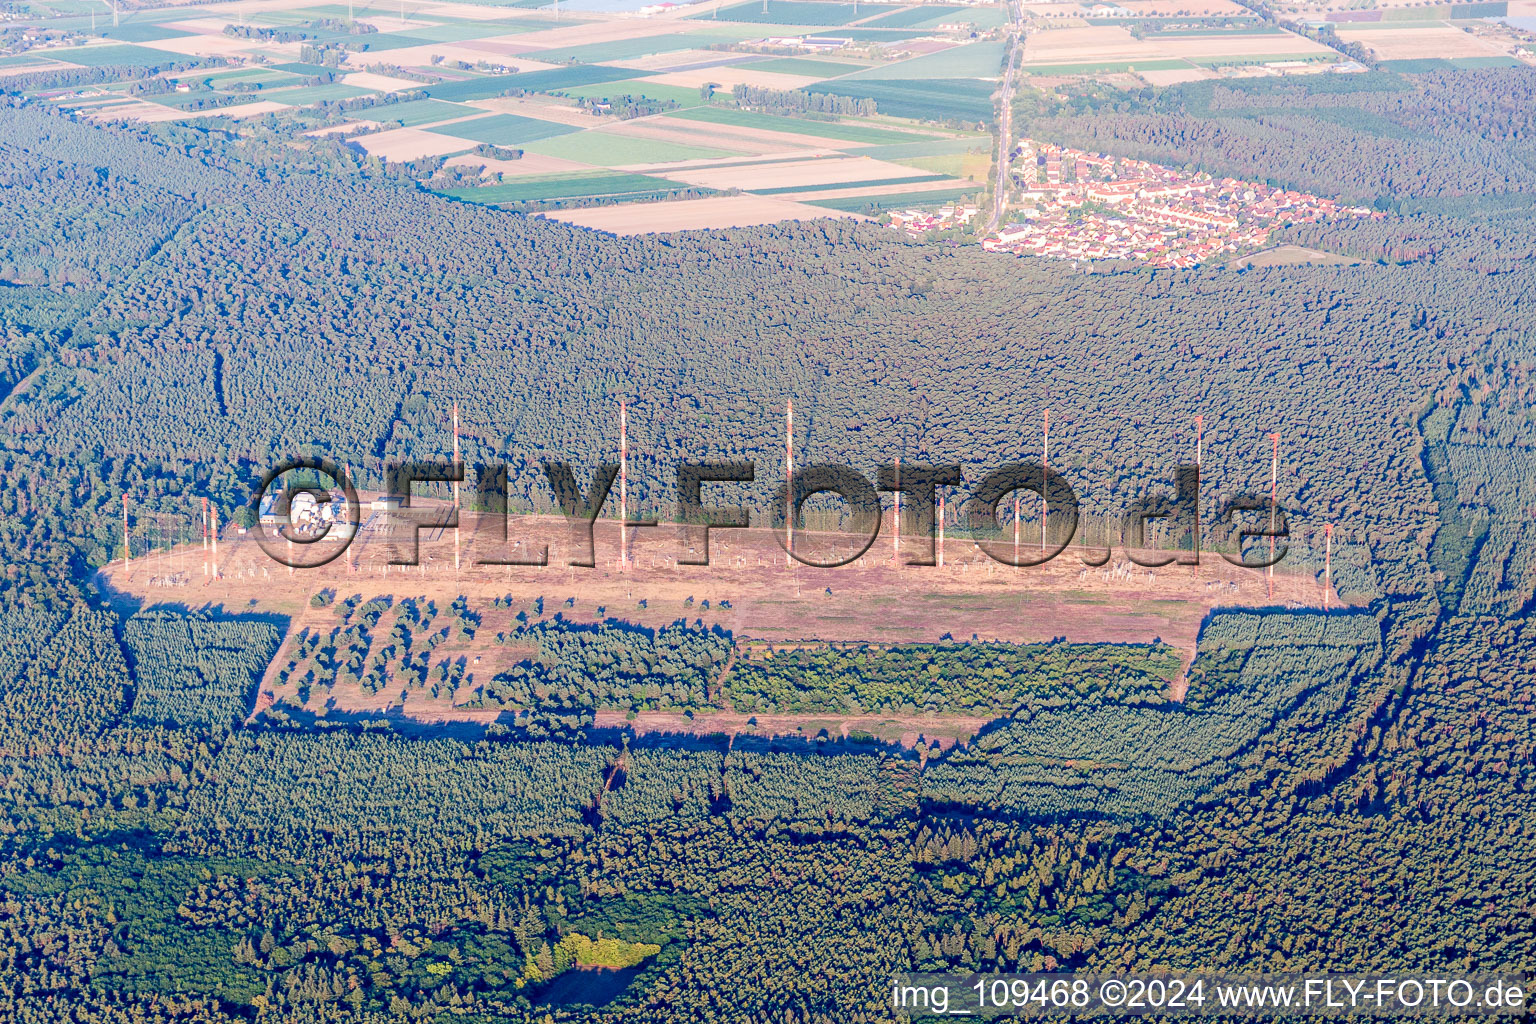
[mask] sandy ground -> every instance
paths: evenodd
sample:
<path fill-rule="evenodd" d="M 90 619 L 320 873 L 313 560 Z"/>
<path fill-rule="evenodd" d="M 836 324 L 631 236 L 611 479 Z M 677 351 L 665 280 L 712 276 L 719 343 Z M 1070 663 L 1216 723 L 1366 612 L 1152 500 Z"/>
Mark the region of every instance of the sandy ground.
<path fill-rule="evenodd" d="M 744 196 L 724 196 L 664 203 L 636 204 L 559 212 L 546 215 L 552 219 L 622 235 L 628 235 L 758 225 L 783 221 L 851 216 L 834 211 L 768 197 Z"/>
<path fill-rule="evenodd" d="M 609 520 L 596 524 L 595 568 L 570 567 L 568 526 L 552 517 L 516 517 L 508 524 L 513 553 L 526 557 L 540 542 L 550 545 L 550 566 L 481 566 L 476 560 L 510 553 L 500 542 L 475 540 L 485 523 L 466 514 L 456 570 L 453 531 L 423 535 L 418 566 L 388 565 L 403 555 L 398 536 L 366 526 L 350 551 L 320 569 L 290 570 L 265 555 L 252 536 L 226 530 L 221 537 L 217 579 L 208 574 L 209 555 L 196 545 L 108 565 L 97 579 L 122 610 L 161 603 L 233 613 L 261 612 L 289 616 L 289 636 L 308 626 L 327 632 L 338 623 L 334 606 L 315 608 L 308 599 L 327 587 L 338 595 L 425 597 L 435 602 L 441 616 L 461 593 L 483 618 L 474 640 L 451 640 L 433 652 L 433 661 L 463 657 L 470 677 L 461 697 L 527 653 L 493 643 L 521 610 L 536 614 L 535 599 L 543 599 L 543 614 L 583 622 L 615 617 L 657 627 L 682 619 L 731 629 L 741 652 L 757 642 L 798 645 L 808 642 L 892 643 L 974 639 L 1016 642 L 1165 642 L 1178 649 L 1187 668 L 1204 616 L 1224 606 L 1320 606 L 1324 592 L 1311 576 L 1277 572 L 1273 579 L 1208 556 L 1201 565 L 1145 569 L 1116 556 L 1102 568 L 1082 564 L 1083 549 L 1070 549 L 1046 566 L 1016 568 L 997 564 L 967 540 L 947 538 L 942 566 L 897 565 L 888 534 L 851 565 L 828 569 L 789 563 L 775 535 L 763 530 L 715 532 L 708 567 L 677 564 L 696 549 L 676 526 L 627 531 L 628 567 L 619 566 L 619 527 Z M 486 725 L 508 712 L 457 708 L 445 694 L 387 688 L 374 696 L 352 689 L 315 687 L 306 709 L 318 713 L 392 710 L 419 725 Z M 948 716 L 922 721 L 868 715 L 828 721 L 809 715 L 758 723 L 762 731 L 813 737 L 816 730 L 868 732 L 896 743 L 940 735 L 962 740 L 986 722 L 986 717 Z M 667 714 L 634 727 L 664 732 L 746 732 L 750 723 L 721 713 L 695 723 Z M 256 710 L 297 698 L 297 681 L 276 687 L 276 674 L 288 658 L 286 640 L 259 688 Z M 808 553 L 829 536 L 800 534 L 796 550 Z M 918 550 L 909 538 L 901 547 L 904 558 Z M 1173 683 L 1173 697 L 1183 694 L 1182 676 Z M 513 602 L 497 609 L 492 598 L 505 596 Z"/>
<path fill-rule="evenodd" d="M 1359 42 L 1369 47 L 1376 59 L 1387 60 L 1433 58 L 1507 56 L 1510 50 L 1496 40 L 1472 35 L 1448 24 L 1426 27 L 1400 28 L 1380 28 L 1342 23 L 1335 26 L 1339 38 L 1347 42 Z"/>
<path fill-rule="evenodd" d="M 595 714 L 595 728 L 629 729 L 637 733 L 730 737 L 728 746 L 733 745 L 738 736 L 770 737 L 791 736 L 814 741 L 823 730 L 828 737 L 847 739 L 851 735 L 861 733 L 908 748 L 920 745 L 948 749 L 971 738 L 995 718 L 978 716 L 946 715 L 893 716 L 879 715 L 822 716 L 762 714 L 751 715 L 725 711 L 697 712 L 693 717 L 671 712 L 640 712 L 632 719 L 622 712 L 600 711 Z"/>

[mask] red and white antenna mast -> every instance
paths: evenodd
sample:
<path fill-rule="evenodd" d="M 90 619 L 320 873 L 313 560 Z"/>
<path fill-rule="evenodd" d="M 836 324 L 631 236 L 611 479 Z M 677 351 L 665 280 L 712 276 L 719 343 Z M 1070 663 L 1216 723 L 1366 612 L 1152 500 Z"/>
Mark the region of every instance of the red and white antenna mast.
<path fill-rule="evenodd" d="M 901 497 L 900 484 L 900 459 L 898 455 L 895 459 L 895 477 L 896 489 L 894 493 L 895 500 L 893 516 L 893 565 L 899 568 L 900 522 L 900 501 Z"/>
<path fill-rule="evenodd" d="M 1013 507 L 1013 562 L 1016 567 L 1019 562 L 1019 548 L 1021 524 L 1021 505 L 1020 496 L 1015 492 Z"/>
<path fill-rule="evenodd" d="M 795 497 L 793 491 L 793 401 L 789 398 L 786 405 L 786 519 L 787 539 L 786 564 L 793 566 L 793 554 Z"/>
<path fill-rule="evenodd" d="M 210 508 L 210 525 L 212 560 L 212 575 L 216 580 L 220 576 L 218 564 L 218 518 L 216 508 Z"/>
<path fill-rule="evenodd" d="M 1202 537 L 1200 533 L 1201 523 L 1199 504 L 1199 482 L 1203 461 L 1203 415 L 1197 414 L 1194 418 L 1197 431 L 1196 462 L 1196 478 L 1197 486 L 1194 515 L 1195 523 L 1195 563 L 1197 576 L 1199 571 L 1199 550 Z"/>
<path fill-rule="evenodd" d="M 1277 508 L 1277 485 L 1279 433 L 1269 433 L 1272 444 L 1271 483 L 1270 551 L 1269 564 L 1267 568 L 1268 592 L 1269 597 L 1273 599 L 1273 573 L 1275 542 L 1274 532 L 1276 528 Z"/>
<path fill-rule="evenodd" d="M 1328 522 L 1325 526 L 1325 575 L 1324 606 L 1325 610 L 1329 609 L 1330 602 L 1331 576 L 1331 543 L 1333 531 L 1333 524 Z"/>
<path fill-rule="evenodd" d="M 131 547 L 129 535 L 129 497 L 126 492 L 122 495 L 123 507 L 124 562 L 125 566 L 125 576 L 131 572 Z"/>
<path fill-rule="evenodd" d="M 209 575 L 209 563 L 208 559 L 210 534 L 209 529 L 209 506 L 208 499 L 205 495 L 202 499 L 202 517 L 201 528 L 203 555 L 203 573 L 205 577 Z"/>
<path fill-rule="evenodd" d="M 457 401 L 455 400 L 452 407 L 453 431 L 453 460 L 456 473 L 460 464 L 459 414 Z M 453 507 L 456 520 L 460 509 L 460 483 L 456 478 L 453 482 Z M 455 543 L 455 572 L 460 569 L 460 527 L 456 525 L 454 537 Z"/>
<path fill-rule="evenodd" d="M 1046 531 L 1048 520 L 1048 502 L 1047 498 L 1049 463 L 1048 451 L 1049 445 L 1049 408 L 1044 411 L 1043 421 L 1044 425 L 1043 442 L 1042 481 L 1041 501 L 1042 517 L 1042 525 L 1040 543 L 1040 549 L 1043 554 L 1046 544 Z"/>
<path fill-rule="evenodd" d="M 945 497 L 941 491 L 938 497 L 937 510 L 938 543 L 937 556 L 937 566 L 942 567 L 944 563 L 945 512 Z"/>
<path fill-rule="evenodd" d="M 620 474 L 620 571 L 628 568 L 627 532 L 627 401 L 620 400 L 620 445 L 621 451 Z"/>

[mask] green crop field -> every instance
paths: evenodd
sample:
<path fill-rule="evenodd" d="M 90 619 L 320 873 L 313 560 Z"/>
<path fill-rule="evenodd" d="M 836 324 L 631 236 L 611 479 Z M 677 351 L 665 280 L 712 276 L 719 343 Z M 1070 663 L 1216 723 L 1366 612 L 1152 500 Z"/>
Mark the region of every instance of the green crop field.
<path fill-rule="evenodd" d="M 488 117 L 428 128 L 432 133 L 501 146 L 514 146 L 580 131 L 580 129 L 565 124 L 508 114 L 496 114 Z"/>
<path fill-rule="evenodd" d="M 750 0 L 746 2 L 720 9 L 717 20 L 776 25 L 841 26 L 870 17 L 879 11 L 877 6 L 866 2 L 862 7 L 851 3 L 815 2 L 811 0 L 767 0 L 766 4 Z M 691 15 L 695 19 L 713 17 L 713 12 Z"/>
<path fill-rule="evenodd" d="M 991 122 L 994 113 L 992 95 L 996 88 L 996 83 L 974 79 L 867 80 L 840 80 L 819 84 L 808 91 L 875 99 L 880 114 L 920 120 L 979 122 Z"/>
<path fill-rule="evenodd" d="M 606 167 L 724 157 L 732 154 L 728 151 L 599 131 L 586 131 L 580 133 L 547 139 L 526 147 L 531 152 Z"/>
<path fill-rule="evenodd" d="M 149 67 L 184 62 L 195 62 L 196 58 L 161 50 L 129 44 L 116 44 L 52 50 L 48 54 L 56 59 L 87 67 L 120 66 Z"/>
<path fill-rule="evenodd" d="M 698 121 L 805 135 L 856 143 L 893 143 L 919 141 L 921 136 L 911 133 L 842 122 L 829 122 L 717 107 L 703 107 L 698 109 L 677 112 L 667 116 Z M 818 86 L 816 91 L 830 91 Z"/>
<path fill-rule="evenodd" d="M 441 194 L 466 201 L 485 204 L 500 204 L 549 199 L 627 195 L 688 189 L 686 184 L 652 176 L 637 174 L 595 172 L 584 174 L 546 175 L 506 184 L 467 189 L 444 190 Z"/>
<path fill-rule="evenodd" d="M 100 34 L 103 38 L 123 43 L 139 43 L 147 41 L 192 36 L 192 32 L 151 23 L 135 23 L 102 29 Z"/>
<path fill-rule="evenodd" d="M 370 94 L 374 90 L 337 83 L 330 84 L 273 90 L 263 90 L 258 98 L 299 106 L 306 106 L 320 103 L 353 98 Z"/>
<path fill-rule="evenodd" d="M 700 106 L 708 102 L 700 96 L 698 89 L 694 88 L 649 83 L 643 79 L 631 79 L 612 82 L 595 83 L 560 90 L 563 94 L 571 97 L 593 99 L 610 99 L 625 95 L 643 97 L 654 100 L 675 102 L 683 107 Z"/>
<path fill-rule="evenodd" d="M 351 116 L 356 119 L 386 122 L 398 121 L 404 127 L 413 127 L 481 113 L 477 108 L 435 100 L 416 100 L 382 105 L 351 112 Z"/>
<path fill-rule="evenodd" d="M 848 76 L 846 81 L 948 79 L 962 78 L 998 78 L 1005 58 L 1005 45 L 1000 41 L 981 41 L 865 70 Z"/>

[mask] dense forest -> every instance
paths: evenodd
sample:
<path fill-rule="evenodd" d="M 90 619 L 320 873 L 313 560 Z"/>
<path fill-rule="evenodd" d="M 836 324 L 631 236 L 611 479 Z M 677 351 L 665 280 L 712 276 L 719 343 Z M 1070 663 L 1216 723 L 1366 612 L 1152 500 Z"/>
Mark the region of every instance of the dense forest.
<path fill-rule="evenodd" d="M 1283 141 L 1276 117 L 1336 125 L 1326 99 L 1252 94 L 1223 82 L 1196 115 L 1189 96 L 1047 119 L 1077 132 L 1100 119 L 1166 153 L 1171 125 L 1222 122 L 1188 161 L 1241 161 L 1245 139 L 1340 192 L 1397 202 L 1393 218 L 1350 239 L 1381 254 L 1358 266 L 1081 273 L 1063 265 L 915 244 L 872 226 L 834 222 L 619 239 L 426 194 L 405 181 L 224 125 L 100 130 L 18 100 L 0 112 L 0 300 L 6 396 L 0 411 L 0 925 L 0 1021 L 890 1021 L 887 983 L 901 969 L 1495 970 L 1532 962 L 1536 761 L 1531 452 L 1535 445 L 1529 208 L 1454 202 L 1459 192 L 1529 192 L 1527 71 L 1408 78 L 1419 100 L 1360 87 L 1349 105 L 1418 137 L 1353 133 L 1355 149 Z M 1008 713 L 969 744 L 946 751 L 831 742 L 792 748 L 587 733 L 582 713 L 596 706 L 684 706 L 709 685 L 730 641 L 702 627 L 649 631 L 531 616 L 503 638 L 524 656 L 479 699 L 569 711 L 541 735 L 508 731 L 470 739 L 243 712 L 271 659 L 296 682 L 391 680 L 435 638 L 482 628 L 469 607 L 342 598 L 323 632 L 294 631 L 239 609 L 117 608 L 92 575 L 115 551 L 122 493 L 135 496 L 135 551 L 208 495 L 228 522 L 268 464 L 292 454 L 329 454 L 378 487 L 389 459 L 447 456 L 457 400 L 469 461 L 509 461 L 515 504 L 552 507 L 541 459 L 611 460 L 618 399 L 629 401 L 631 502 L 668 515 L 680 458 L 746 458 L 777 466 L 784 401 L 796 402 L 797 453 L 872 470 L 892 459 L 960 463 L 968 479 L 1035 451 L 1040 410 L 1052 409 L 1052 460 L 1095 512 L 1171 486 L 1205 416 L 1205 478 L 1225 495 L 1267 487 L 1269 430 L 1284 436 L 1280 489 L 1300 540 L 1336 523 L 1335 576 L 1349 611 L 1230 611 L 1206 622 L 1183 703 L 1164 701 L 1165 649 L 941 645 L 903 655 L 853 649 L 746 659 L 730 695 L 744 707 L 949 701 Z M 1215 115 L 1253 100 L 1285 114 Z M 356 656 L 393 645 L 384 674 Z"/>

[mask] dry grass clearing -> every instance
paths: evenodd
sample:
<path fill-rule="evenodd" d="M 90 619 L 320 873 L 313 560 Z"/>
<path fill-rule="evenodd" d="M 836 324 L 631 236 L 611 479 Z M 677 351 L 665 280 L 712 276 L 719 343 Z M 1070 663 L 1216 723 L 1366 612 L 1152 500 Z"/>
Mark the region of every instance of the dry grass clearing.
<path fill-rule="evenodd" d="M 458 691 L 467 701 L 474 688 L 529 653 L 493 642 L 522 609 L 587 623 L 614 617 L 657 628 L 682 619 L 729 628 L 740 643 L 892 643 L 979 639 L 1015 642 L 1165 642 L 1180 650 L 1188 666 L 1204 616 L 1221 606 L 1320 605 L 1324 594 L 1312 576 L 1278 572 L 1273 579 L 1210 557 L 1202 565 L 1146 569 L 1116 558 L 1103 568 L 1083 565 L 1081 549 L 1070 549 L 1045 567 L 1013 568 L 993 562 L 967 541 L 948 539 L 943 566 L 898 566 L 887 538 L 849 566 L 822 569 L 788 562 L 775 536 L 765 530 L 717 531 L 711 540 L 711 566 L 679 565 L 692 549 L 676 526 L 629 531 L 630 565 L 622 571 L 617 562 L 619 527 L 607 521 L 596 524 L 596 568 L 570 568 L 568 526 L 550 517 L 517 517 L 508 527 L 518 555 L 547 542 L 550 566 L 478 566 L 475 559 L 509 554 L 500 542 L 476 543 L 477 521 L 466 515 L 455 570 L 453 535 L 423 535 L 418 566 L 388 565 L 403 554 L 389 534 L 365 527 L 351 551 L 320 569 L 291 571 L 270 559 L 251 538 L 227 530 L 220 541 L 220 578 L 206 576 L 206 555 L 196 546 L 107 566 L 98 578 L 122 609 L 161 602 L 233 613 L 264 612 L 288 616 L 290 637 L 308 626 L 325 634 L 338 623 L 334 606 L 316 608 L 309 598 L 327 587 L 344 597 L 426 598 L 443 614 L 460 594 L 482 619 L 474 638 L 454 637 L 433 651 L 432 663 L 462 658 L 469 680 Z M 894 742 L 966 738 L 987 722 L 987 717 L 866 715 L 822 720 L 816 716 L 756 716 L 758 723 L 721 711 L 688 718 L 651 712 L 632 722 L 606 713 L 597 724 L 649 731 L 799 735 L 866 733 Z M 310 712 L 387 712 L 402 727 L 453 731 L 507 720 L 505 710 L 457 707 L 453 693 L 390 685 L 371 695 L 359 687 L 314 686 L 305 705 Z M 259 690 L 258 711 L 280 700 L 298 701 L 298 681 L 275 682 L 291 648 L 286 640 Z M 827 538 L 801 534 L 797 551 Z M 909 540 L 902 556 L 917 553 Z"/>
<path fill-rule="evenodd" d="M 347 554 L 318 569 L 290 571 L 267 556 L 251 536 L 229 531 L 221 541 L 220 579 L 204 577 L 202 552 L 188 550 L 136 559 L 126 575 L 120 561 L 101 571 L 108 587 L 145 598 L 237 610 L 250 606 L 289 615 L 303 614 L 313 593 L 330 586 L 340 594 L 424 594 L 445 606 L 462 593 L 478 608 L 499 596 L 576 603 L 563 613 L 578 620 L 613 616 L 654 626 L 694 617 L 721 624 L 740 636 L 768 640 L 932 642 L 945 635 L 1032 643 L 1060 637 L 1079 642 L 1142 642 L 1157 638 L 1190 650 L 1204 614 L 1216 606 L 1321 605 L 1324 591 L 1311 576 L 1276 569 L 1271 596 L 1266 576 L 1208 555 L 1200 565 L 1144 569 L 1117 557 L 1104 568 L 1083 565 L 1081 551 L 1072 548 L 1044 566 L 1014 568 L 994 562 L 967 540 L 947 538 L 944 566 L 895 565 L 888 532 L 856 562 L 833 569 L 790 563 L 774 534 L 759 529 L 714 531 L 708 567 L 677 564 L 691 550 L 679 527 L 668 525 L 629 532 L 630 568 L 617 566 L 619 528 L 607 520 L 596 524 L 596 568 L 566 566 L 571 547 L 565 522 L 549 517 L 514 517 L 509 527 L 515 554 L 548 543 L 550 566 L 478 566 L 477 559 L 507 554 L 499 543 L 477 541 L 479 523 L 467 512 L 460 536 L 460 567 L 455 570 L 452 530 L 436 538 L 423 531 L 419 566 L 388 565 L 404 551 L 386 534 L 366 528 Z M 823 537 L 800 534 L 797 551 Z M 903 558 L 915 556 L 918 546 L 904 539 Z"/>
<path fill-rule="evenodd" d="M 645 204 L 634 204 L 557 212 L 545 215 L 563 222 L 621 235 L 631 235 L 759 225 L 791 220 L 804 220 L 828 217 L 848 217 L 852 215 L 773 198 L 752 196 L 723 196 L 692 200 Z"/>

